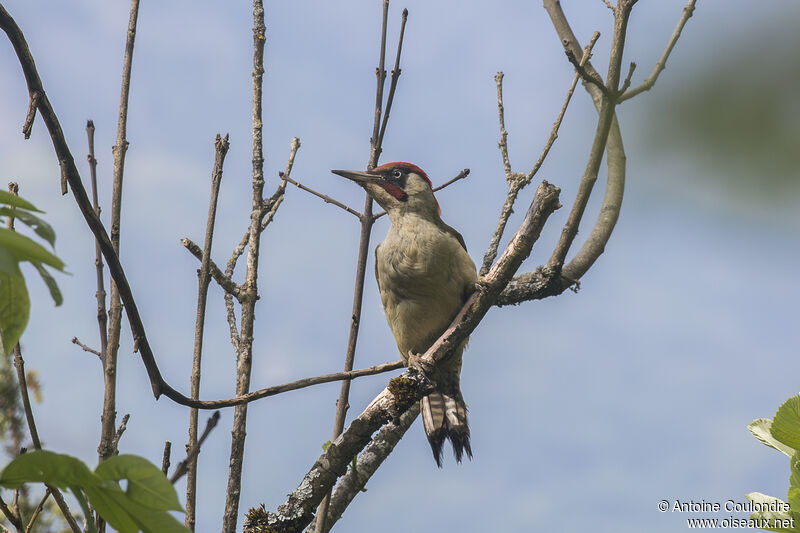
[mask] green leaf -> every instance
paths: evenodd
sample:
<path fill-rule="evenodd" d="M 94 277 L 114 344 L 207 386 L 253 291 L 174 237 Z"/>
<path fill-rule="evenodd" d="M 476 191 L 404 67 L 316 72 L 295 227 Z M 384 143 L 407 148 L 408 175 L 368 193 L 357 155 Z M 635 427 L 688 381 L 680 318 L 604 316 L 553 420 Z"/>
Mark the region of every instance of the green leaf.
<path fill-rule="evenodd" d="M 36 234 L 45 240 L 53 247 L 55 246 L 55 232 L 49 224 L 40 218 L 27 211 L 5 207 L 0 207 L 0 216 L 10 216 L 32 228 Z"/>
<path fill-rule="evenodd" d="M 43 450 L 37 450 L 22 454 L 9 463 L 0 474 L 0 485 L 10 488 L 16 488 L 27 482 L 42 482 L 65 489 L 71 486 L 80 486 L 86 488 L 97 485 L 100 481 L 88 468 L 83 462 L 74 457 Z"/>
<path fill-rule="evenodd" d="M 37 261 L 49 265 L 58 270 L 63 271 L 65 265 L 60 259 L 48 251 L 43 247 L 31 239 L 14 231 L 4 228 L 0 228 L 0 246 L 5 247 L 11 251 L 20 261 Z"/>
<path fill-rule="evenodd" d="M 12 206 L 14 206 L 29 210 L 29 211 L 42 212 L 42 211 L 38 209 L 32 204 L 26 200 L 5 190 L 0 190 L 0 202 Z"/>
<path fill-rule="evenodd" d="M 800 452 L 796 452 L 790 460 L 790 488 L 800 488 Z M 796 509 L 800 509 L 800 505 L 794 508 Z"/>
<path fill-rule="evenodd" d="M 128 480 L 126 496 L 138 504 L 149 509 L 165 511 L 170 510 L 183 511 L 174 488 L 162 471 L 143 457 L 123 454 L 109 458 L 98 466 L 95 472 L 101 479 L 117 480 L 124 479 Z"/>
<path fill-rule="evenodd" d="M 758 418 L 752 422 L 747 426 L 748 430 L 752 433 L 754 437 L 764 444 L 777 450 L 785 454 L 790 457 L 792 457 L 796 451 L 795 449 L 785 445 L 780 442 L 773 437 L 770 431 L 772 424 L 772 420 L 765 418 Z"/>
<path fill-rule="evenodd" d="M 756 520 L 769 520 L 769 527 L 763 529 L 780 533 L 800 533 L 800 529 L 797 529 L 797 524 L 792 513 L 782 510 L 788 506 L 782 500 L 757 492 L 744 495 L 748 500 L 754 503 L 766 507 L 768 506 L 777 510 L 773 511 L 767 510 L 757 511 L 750 514 L 750 518 Z"/>
<path fill-rule="evenodd" d="M 44 282 L 48 288 L 56 306 L 60 306 L 63 302 L 63 296 L 54 278 L 44 267 L 40 262 L 32 262 L 33 265 L 39 273 Z"/>
<path fill-rule="evenodd" d="M 27 325 L 29 317 L 30 303 L 25 281 L 17 265 L 17 274 L 9 274 L 5 272 L 0 272 L 0 338 L 2 338 L 2 348 L 5 354 L 10 353 L 19 340 Z"/>
<path fill-rule="evenodd" d="M 4 273 L 10 275 L 21 275 L 21 272 L 19 268 L 19 261 L 16 256 L 7 249 L 0 246 L 0 273 Z"/>
<path fill-rule="evenodd" d="M 103 484 L 113 484 L 117 490 L 110 490 L 101 495 L 107 499 L 102 503 L 107 507 L 107 512 L 114 512 L 112 519 L 117 520 L 121 523 L 120 519 L 135 523 L 133 531 L 141 530 L 146 533 L 186 533 L 190 531 L 166 511 L 153 509 L 138 503 L 121 490 L 115 481 L 107 480 Z M 128 530 L 119 529 L 121 533 L 127 533 Z M 113 525 L 113 521 L 107 520 Z M 101 516 L 106 517 L 101 512 Z"/>
<path fill-rule="evenodd" d="M 119 485 L 114 481 L 107 481 L 92 487 L 85 487 L 86 494 L 93 508 L 99 513 L 101 517 L 120 533 L 137 533 L 139 528 L 135 520 L 124 507 L 118 503 L 118 497 L 125 497 L 124 493 Z"/>
<path fill-rule="evenodd" d="M 786 400 L 779 408 L 773 420 L 771 428 L 771 433 L 774 438 L 785 445 L 795 449 L 800 449 L 800 395 L 795 395 Z"/>

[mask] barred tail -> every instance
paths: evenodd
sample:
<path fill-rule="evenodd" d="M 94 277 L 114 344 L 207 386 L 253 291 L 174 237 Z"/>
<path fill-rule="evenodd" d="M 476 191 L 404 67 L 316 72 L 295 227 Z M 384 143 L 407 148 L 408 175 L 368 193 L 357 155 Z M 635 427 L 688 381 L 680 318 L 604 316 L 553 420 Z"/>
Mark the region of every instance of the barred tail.
<path fill-rule="evenodd" d="M 425 431 L 437 464 L 441 469 L 442 463 L 442 449 L 445 439 L 449 439 L 452 445 L 456 461 L 460 463 L 464 452 L 472 460 L 472 453 L 470 443 L 470 434 L 467 417 L 467 407 L 459 391 L 449 395 L 436 391 L 421 399 L 421 412 Z"/>

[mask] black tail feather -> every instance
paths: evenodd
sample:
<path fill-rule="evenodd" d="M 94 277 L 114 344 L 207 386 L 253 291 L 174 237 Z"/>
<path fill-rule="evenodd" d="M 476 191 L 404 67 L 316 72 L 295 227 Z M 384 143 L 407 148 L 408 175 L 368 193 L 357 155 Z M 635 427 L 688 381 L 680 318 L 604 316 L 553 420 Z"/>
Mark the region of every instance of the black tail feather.
<path fill-rule="evenodd" d="M 421 410 L 425 430 L 433 455 L 438 467 L 442 468 L 443 445 L 445 440 L 450 440 L 456 461 L 461 464 L 464 454 L 471 460 L 472 454 L 467 416 L 467 408 L 460 394 L 456 395 L 447 395 L 437 391 L 421 399 Z"/>

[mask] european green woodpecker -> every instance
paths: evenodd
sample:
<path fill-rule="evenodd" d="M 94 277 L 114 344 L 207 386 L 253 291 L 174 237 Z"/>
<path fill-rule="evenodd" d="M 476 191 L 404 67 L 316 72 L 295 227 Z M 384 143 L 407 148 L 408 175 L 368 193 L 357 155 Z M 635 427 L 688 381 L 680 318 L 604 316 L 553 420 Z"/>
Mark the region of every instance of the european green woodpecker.
<path fill-rule="evenodd" d="M 390 228 L 385 239 L 376 249 L 376 277 L 385 313 L 400 353 L 407 365 L 425 352 L 444 332 L 476 286 L 477 276 L 476 267 L 468 254 L 462 236 L 441 219 L 439 205 L 433 193 L 431 182 L 424 171 L 414 164 L 393 161 L 366 172 L 337 170 L 331 172 L 355 181 L 388 213 Z M 466 406 L 460 388 L 460 372 L 466 339 L 447 360 L 438 365 L 430 377 L 436 385 L 436 390 L 422 398 L 420 405 L 424 428 L 437 465 L 441 467 L 443 442 L 450 439 L 456 460 L 460 462 L 464 454 L 472 458 Z"/>

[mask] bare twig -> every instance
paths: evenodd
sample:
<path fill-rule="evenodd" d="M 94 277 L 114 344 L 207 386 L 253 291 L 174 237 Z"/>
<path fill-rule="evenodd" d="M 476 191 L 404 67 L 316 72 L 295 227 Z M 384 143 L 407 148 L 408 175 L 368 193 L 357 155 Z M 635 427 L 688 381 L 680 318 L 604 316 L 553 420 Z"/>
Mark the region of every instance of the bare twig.
<path fill-rule="evenodd" d="M 41 96 L 41 92 L 35 91 L 31 93 L 30 98 L 28 111 L 22 130 L 23 135 L 26 140 L 30 138 L 32 128 L 35 118 L 39 100 Z"/>
<path fill-rule="evenodd" d="M 125 414 L 116 432 L 112 443 L 114 450 L 114 454 L 118 454 L 119 448 L 119 443 L 124 432 L 127 428 L 127 424 L 130 418 L 130 414 Z"/>
<path fill-rule="evenodd" d="M 580 75 L 576 73 L 570 85 L 563 105 L 554 123 L 547 141 L 538 159 L 527 175 L 511 172 L 510 166 L 506 168 L 506 179 L 509 185 L 509 190 L 498 220 L 498 224 L 485 254 L 479 275 L 486 275 L 496 257 L 499 244 L 509 219 L 513 211 L 513 206 L 520 191 L 529 183 L 539 170 L 558 136 L 558 131 L 563 120 L 567 108 L 570 102 Z M 508 162 L 508 155 L 505 140 L 507 134 L 504 129 L 502 98 L 502 73 L 498 73 L 496 77 L 498 96 L 498 111 L 500 115 L 501 139 L 501 150 L 504 160 L 504 164 Z M 600 35 L 595 31 L 588 46 L 584 49 L 580 63 L 582 68 L 591 56 L 591 52 Z"/>
<path fill-rule="evenodd" d="M 389 116 L 393 102 L 395 92 L 398 81 L 401 74 L 400 61 L 405 30 L 408 14 L 408 10 L 404 9 L 402 13 L 400 33 L 399 36 L 394 67 L 391 72 L 391 77 L 390 86 L 385 111 L 383 114 L 382 121 L 378 138 L 377 145 L 382 148 L 382 144 L 388 121 Z"/>
<path fill-rule="evenodd" d="M 9 505 L 3 500 L 0 494 L 0 511 L 5 517 L 15 528 L 19 533 L 24 533 L 25 529 L 24 525 L 21 520 L 20 516 L 7 506 Z M 4 531 L 10 532 L 11 531 L 4 527 Z"/>
<path fill-rule="evenodd" d="M 190 395 L 194 399 L 199 398 L 201 373 L 201 363 L 208 288 L 211 280 L 211 255 L 217 203 L 223 171 L 223 163 L 229 147 L 228 134 L 223 139 L 218 133 L 215 142 L 215 161 L 212 173 L 212 181 L 204 244 L 201 260 L 201 265 L 198 271 L 198 289 L 195 333 L 192 370 L 190 383 L 191 389 Z M 194 532 L 195 522 L 195 513 L 197 473 L 196 456 L 190 460 L 187 468 L 188 472 L 185 523 L 190 530 Z M 198 412 L 197 408 L 192 408 L 190 412 L 188 441 L 187 448 L 191 449 L 197 445 L 197 434 Z"/>
<path fill-rule="evenodd" d="M 94 354 L 99 357 L 102 362 L 102 356 L 101 352 L 94 349 L 81 342 L 77 337 L 73 337 L 72 343 L 80 347 L 85 351 Z"/>
<path fill-rule="evenodd" d="M 666 47 L 661 57 L 656 64 L 652 73 L 641 85 L 622 94 L 617 101 L 622 102 L 652 88 L 655 84 L 661 72 L 665 69 L 667 61 L 671 52 L 678 40 L 685 25 L 691 17 L 695 9 L 696 0 L 689 0 L 687 4 L 684 8 L 680 19 L 668 42 Z"/>
<path fill-rule="evenodd" d="M 363 215 L 359 212 L 334 199 L 327 195 L 318 192 L 298 182 L 291 178 L 281 174 L 281 178 L 301 189 L 321 199 L 325 202 L 336 206 L 361 219 Z"/>
<path fill-rule="evenodd" d="M 352 311 L 344 365 L 344 371 L 352 371 L 359 331 L 367 260 L 369 253 L 369 244 L 374 223 L 373 210 L 373 201 L 370 195 L 366 193 L 363 214 L 360 219 L 361 225 Z M 384 87 L 386 78 L 385 63 L 389 0 L 383 0 L 379 64 L 376 70 L 376 92 L 373 130 L 370 139 L 370 154 L 367 165 L 367 170 L 371 170 L 377 165 L 382 149 L 383 134 L 381 126 Z M 339 397 L 337 401 L 332 440 L 336 439 L 343 430 L 349 405 L 350 380 L 344 380 L 341 385 Z M 317 514 L 316 529 L 317 533 L 324 533 L 328 530 L 325 523 L 330 492 L 322 500 Z M 399 64 L 402 47 L 402 38 L 407 17 L 407 12 L 403 15 L 400 39 L 397 50 L 396 63 L 397 75 L 392 77 L 394 86 L 399 76 Z M 394 91 L 390 90 L 387 109 L 391 107 Z"/>
<path fill-rule="evenodd" d="M 212 259 L 210 259 L 210 273 L 213 279 L 228 293 L 237 298 L 241 292 L 240 287 L 223 273 Z M 199 260 L 203 260 L 203 250 L 195 243 L 187 238 L 180 239 L 180 244 L 186 248 L 189 252 Z"/>
<path fill-rule="evenodd" d="M 95 252 L 97 316 L 100 340 L 100 350 L 99 355 L 102 361 L 108 349 L 108 316 L 106 308 L 106 294 L 104 281 L 103 262 L 99 241 L 95 238 Z M 98 196 L 97 176 L 96 173 L 97 161 L 94 154 L 94 139 L 95 127 L 92 120 L 88 120 L 86 128 L 89 148 L 88 159 L 91 180 L 92 200 L 93 207 L 98 217 L 100 216 L 101 210 L 99 203 Z"/>
<path fill-rule="evenodd" d="M 470 168 L 465 168 L 454 177 L 441 185 L 437 186 L 432 189 L 434 193 L 439 191 L 465 178 L 470 174 Z M 382 216 L 386 215 L 386 211 L 380 211 L 373 216 L 373 220 L 376 220 Z"/>
<path fill-rule="evenodd" d="M 167 475 L 170 465 L 171 447 L 172 443 L 169 441 L 165 441 L 165 443 L 162 458 L 162 465 L 161 469 L 165 476 Z"/>
<path fill-rule="evenodd" d="M 236 391 L 237 397 L 249 392 L 252 365 L 253 335 L 255 316 L 255 305 L 258 297 L 257 292 L 258 269 L 261 238 L 261 222 L 265 213 L 263 196 L 264 182 L 263 168 L 264 164 L 262 131 L 263 127 L 262 113 L 265 35 L 264 9 L 262 0 L 253 0 L 253 60 L 252 83 L 252 204 L 247 245 L 248 249 L 244 289 L 240 298 L 241 306 L 241 327 L 237 354 Z M 237 523 L 246 432 L 247 404 L 235 406 L 231 436 L 230 462 L 222 529 L 223 533 L 235 533 Z"/>
<path fill-rule="evenodd" d="M 594 84 L 604 95 L 608 95 L 608 89 L 596 71 L 592 72 L 587 70 L 578 59 L 573 51 L 568 48 L 565 52 L 568 59 L 573 65 L 580 76 L 584 81 L 584 82 Z"/>
<path fill-rule="evenodd" d="M 618 92 L 619 95 L 625 92 L 631 84 L 632 77 L 634 73 L 637 66 L 636 62 L 630 62 L 628 73 L 623 83 Z"/>
<path fill-rule="evenodd" d="M 574 203 L 555 249 L 548 262 L 547 267 L 555 271 L 561 271 L 566 256 L 578 231 L 578 226 L 581 220 L 597 177 L 611 127 L 615 117 L 614 112 L 615 104 L 608 98 L 603 98 L 600 104 L 598 123 L 586 167 L 580 183 L 578 192 Z M 620 72 L 628 19 L 630 14 L 630 4 L 624 4 L 615 11 L 615 21 L 607 79 L 607 89 L 601 92 L 605 95 L 609 92 L 616 94 L 620 76 Z M 591 69 L 583 69 L 591 75 L 597 72 Z M 568 55 L 575 56 L 571 48 L 567 48 Z M 570 41 L 563 38 L 562 42 Z"/>
<path fill-rule="evenodd" d="M 113 182 L 111 212 L 111 245 L 118 256 L 120 248 L 120 232 L 123 178 L 125 157 L 128 147 L 126 136 L 128 107 L 133 53 L 139 5 L 139 0 L 131 0 L 130 13 L 124 57 L 116 143 L 113 149 Z M 113 280 L 110 287 L 109 331 L 107 351 L 103 354 L 104 372 L 104 399 L 101 420 L 101 436 L 97 452 L 101 462 L 114 454 L 113 440 L 115 433 L 116 405 L 117 361 L 121 331 L 122 305 L 119 286 Z M 101 519 L 98 514 L 98 529 L 101 533 L 105 530 Z"/>
<path fill-rule="evenodd" d="M 497 91 L 497 99 L 498 113 L 500 125 L 500 141 L 498 142 L 498 146 L 501 152 L 506 179 L 510 181 L 512 172 L 508 152 L 507 140 L 508 134 L 507 130 L 505 129 L 503 97 L 502 88 L 502 84 L 504 76 L 504 72 L 497 72 L 494 79 L 495 79 Z"/>
<path fill-rule="evenodd" d="M 19 343 L 14 346 L 15 364 L 22 402 L 33 446 L 37 450 L 41 450 L 41 444 L 33 415 L 24 367 L 24 361 Z M 71 512 L 59 489 L 48 484 L 47 487 L 52 493 L 53 497 L 62 513 L 69 526 L 74 533 L 81 533 L 81 529 Z"/>
<path fill-rule="evenodd" d="M 381 117 L 383 106 L 383 93 L 385 84 L 386 72 L 385 67 L 386 45 L 388 14 L 389 0 L 383 0 L 383 4 L 381 34 L 381 41 L 379 59 L 379 64 L 376 70 L 377 85 L 374 116 L 372 137 L 371 135 L 370 142 L 371 147 L 368 168 L 370 169 L 377 165 L 382 147 L 380 143 L 380 131 Z"/>
<path fill-rule="evenodd" d="M 251 509 L 245 523 L 245 532 L 263 531 L 271 527 L 275 532 L 296 531 L 309 525 L 319 501 L 328 493 L 338 477 L 344 474 L 353 457 L 370 441 L 373 433 L 388 420 L 400 416 L 417 401 L 423 392 L 416 372 L 409 371 L 391 381 L 389 386 L 373 400 L 364 412 L 353 420 L 349 428 L 330 444 L 304 478 L 300 485 L 278 509 L 277 513 L 268 513 L 262 509 Z M 448 328 L 421 358 L 423 368 L 435 368 L 438 362 L 444 360 L 460 342 L 468 336 L 483 318 L 495 299 L 525 258 L 530 254 L 531 249 L 548 217 L 558 206 L 558 188 L 543 181 L 539 187 L 520 228 L 510 242 L 503 255 L 484 279 L 480 290 L 474 292 Z"/>
<path fill-rule="evenodd" d="M 36 521 L 44 507 L 47 500 L 52 494 L 49 488 L 47 488 L 44 494 L 33 511 L 26 527 L 25 528 L 26 533 L 34 531 L 33 527 L 34 527 Z"/>
<path fill-rule="evenodd" d="M 466 178 L 470 173 L 470 168 L 465 168 L 460 172 L 453 178 L 442 184 L 432 189 L 434 193 L 439 191 L 453 184 L 462 179 Z"/>
<path fill-rule="evenodd" d="M 187 446 L 187 457 L 177 465 L 176 469 L 169 479 L 173 485 L 184 475 L 190 472 L 190 464 L 197 464 L 197 457 L 203 444 L 210 433 L 218 423 L 220 416 L 220 412 L 216 411 L 207 421 L 205 429 L 201 435 L 192 446 Z"/>

